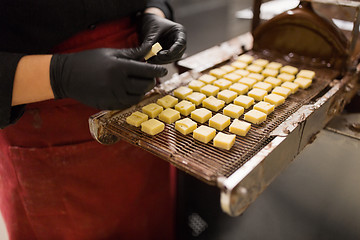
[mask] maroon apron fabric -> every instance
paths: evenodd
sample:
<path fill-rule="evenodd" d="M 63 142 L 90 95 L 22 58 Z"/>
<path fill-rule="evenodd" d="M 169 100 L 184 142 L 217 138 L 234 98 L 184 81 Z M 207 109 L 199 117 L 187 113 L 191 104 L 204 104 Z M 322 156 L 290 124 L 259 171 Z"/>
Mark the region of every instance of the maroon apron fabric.
<path fill-rule="evenodd" d="M 24 116 L 15 124 L 0 131 L 0 209 L 4 219 L 10 240 L 31 240 L 36 239 L 53 240 L 62 239 L 66 240 L 119 239 L 172 239 L 174 222 L 174 170 L 164 161 L 144 151 L 125 142 L 120 142 L 110 146 L 101 145 L 92 139 L 88 125 L 88 117 L 99 111 L 83 105 L 72 99 L 46 101 L 27 105 Z M 100 25 L 94 29 L 82 32 L 54 48 L 54 52 L 71 52 L 100 47 L 111 47 L 118 48 L 133 47 L 137 45 L 136 28 L 128 18 Z"/>

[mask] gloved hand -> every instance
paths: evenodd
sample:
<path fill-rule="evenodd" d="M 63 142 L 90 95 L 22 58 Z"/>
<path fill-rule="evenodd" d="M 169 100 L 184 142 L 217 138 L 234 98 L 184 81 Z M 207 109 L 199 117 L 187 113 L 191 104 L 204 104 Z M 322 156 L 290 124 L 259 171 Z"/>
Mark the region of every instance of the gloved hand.
<path fill-rule="evenodd" d="M 147 48 L 157 42 L 161 44 L 163 48 L 157 55 L 149 59 L 148 62 L 158 64 L 165 64 L 173 62 L 179 60 L 185 51 L 186 47 L 186 35 L 184 27 L 182 25 L 161 17 L 154 14 L 144 13 L 140 18 L 140 27 L 139 31 L 140 39 L 142 42 L 141 48 Z"/>
<path fill-rule="evenodd" d="M 136 61 L 138 59 L 143 59 L 146 54 L 151 48 L 139 49 L 140 48 L 128 49 L 117 49 L 103 48 L 68 54 L 56 54 L 52 56 L 50 67 L 50 81 L 53 92 L 56 99 L 67 98 L 73 98 L 89 106 L 104 110 L 124 109 L 139 102 L 146 92 L 152 89 L 155 85 L 155 78 L 165 76 L 167 72 L 166 68 L 156 65 L 149 64 L 144 62 Z"/>

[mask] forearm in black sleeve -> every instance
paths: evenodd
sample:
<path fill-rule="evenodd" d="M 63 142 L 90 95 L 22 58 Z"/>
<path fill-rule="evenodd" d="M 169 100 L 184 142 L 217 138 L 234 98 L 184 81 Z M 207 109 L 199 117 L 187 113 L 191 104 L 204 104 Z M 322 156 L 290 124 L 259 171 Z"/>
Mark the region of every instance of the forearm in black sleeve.
<path fill-rule="evenodd" d="M 0 90 L 0 127 L 1 129 L 17 121 L 22 115 L 24 111 L 24 105 L 21 105 L 13 107 L 11 105 L 12 101 L 12 97 L 13 85 L 16 69 L 19 61 L 25 54 L 20 54 L 8 53 L 0 52 L 0 81 L 1 85 Z"/>
<path fill-rule="evenodd" d="M 173 13 L 173 11 L 168 1 L 166 0 L 147 0 L 147 7 L 155 7 L 161 9 L 164 13 L 167 19 L 174 20 Z"/>

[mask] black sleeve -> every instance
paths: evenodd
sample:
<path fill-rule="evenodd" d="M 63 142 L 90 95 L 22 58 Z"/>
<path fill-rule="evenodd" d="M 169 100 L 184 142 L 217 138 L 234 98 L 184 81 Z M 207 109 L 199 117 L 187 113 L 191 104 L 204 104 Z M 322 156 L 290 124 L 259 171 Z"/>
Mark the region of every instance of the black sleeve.
<path fill-rule="evenodd" d="M 14 106 L 16 107 L 11 107 L 12 98 L 13 84 L 15 74 L 18 62 L 25 54 L 17 54 L 0 52 L 0 80 L 1 84 L 0 91 L 0 128 L 2 129 L 11 124 L 17 121 L 22 115 L 24 111 L 24 105 Z"/>
<path fill-rule="evenodd" d="M 168 1 L 166 0 L 148 0 L 146 6 L 149 7 L 155 7 L 161 9 L 164 13 L 167 19 L 174 20 L 173 11 Z"/>

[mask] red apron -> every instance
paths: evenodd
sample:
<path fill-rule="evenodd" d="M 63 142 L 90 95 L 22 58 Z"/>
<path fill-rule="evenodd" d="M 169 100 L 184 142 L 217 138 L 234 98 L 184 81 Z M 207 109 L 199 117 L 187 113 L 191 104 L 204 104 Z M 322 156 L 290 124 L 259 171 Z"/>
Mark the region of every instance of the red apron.
<path fill-rule="evenodd" d="M 148 153 L 125 142 L 121 142 L 110 146 L 103 146 L 92 139 L 88 125 L 88 117 L 98 111 L 70 99 L 46 101 L 27 105 L 24 116 L 15 124 L 0 131 L 0 209 L 4 219 L 10 240 L 23 240 L 42 239 L 46 240 L 121 239 L 172 239 L 174 222 L 174 182 L 171 182 L 173 171 L 166 162 Z M 129 18 L 97 26 L 95 29 L 82 32 L 55 48 L 54 52 L 71 52 L 100 47 L 126 48 L 137 46 L 136 28 Z"/>

